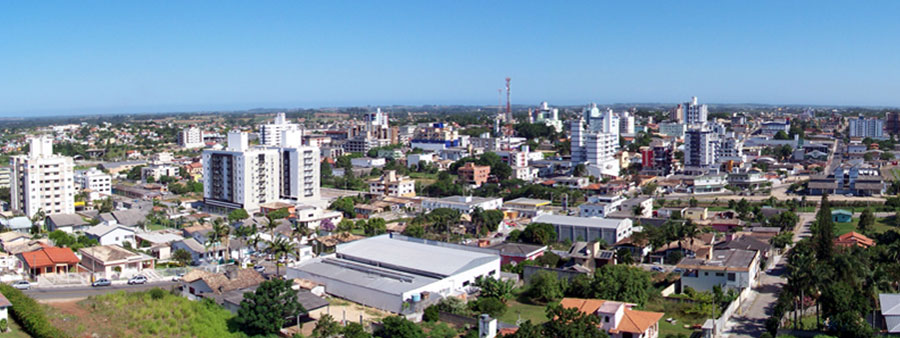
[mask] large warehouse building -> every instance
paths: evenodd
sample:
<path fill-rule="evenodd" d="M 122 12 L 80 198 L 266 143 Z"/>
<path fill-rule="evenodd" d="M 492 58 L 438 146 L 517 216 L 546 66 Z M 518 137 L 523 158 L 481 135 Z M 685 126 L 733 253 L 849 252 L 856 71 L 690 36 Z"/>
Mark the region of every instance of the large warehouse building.
<path fill-rule="evenodd" d="M 494 250 L 419 239 L 398 235 L 387 234 L 338 245 L 334 254 L 319 257 L 288 270 L 287 277 L 308 279 L 325 285 L 326 293 L 368 306 L 396 313 L 406 313 L 417 310 L 420 303 L 462 293 L 480 276 L 500 278 L 500 255 Z"/>

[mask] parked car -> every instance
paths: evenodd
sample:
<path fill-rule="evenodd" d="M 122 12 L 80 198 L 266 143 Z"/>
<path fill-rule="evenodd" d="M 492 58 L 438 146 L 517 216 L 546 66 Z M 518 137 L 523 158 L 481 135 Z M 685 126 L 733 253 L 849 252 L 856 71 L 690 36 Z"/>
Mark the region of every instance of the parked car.
<path fill-rule="evenodd" d="M 656 266 L 654 266 L 650 269 L 657 272 L 663 272 L 665 271 L 662 267 Z"/>
<path fill-rule="evenodd" d="M 253 267 L 257 272 L 262 273 L 265 271 L 265 266 L 260 265 L 256 265 Z"/>
<path fill-rule="evenodd" d="M 92 287 L 98 287 L 109 286 L 111 285 L 111 281 L 105 278 L 101 278 L 92 283 Z"/>
<path fill-rule="evenodd" d="M 30 288 L 30 284 L 29 282 L 24 280 L 19 280 L 21 281 L 17 281 L 12 284 L 13 287 L 20 290 L 27 290 Z"/>
<path fill-rule="evenodd" d="M 177 275 L 173 276 L 172 281 L 175 282 L 181 281 L 183 279 L 184 273 L 178 273 Z"/>
<path fill-rule="evenodd" d="M 129 285 L 144 284 L 147 282 L 147 278 L 145 276 L 137 275 L 139 276 L 135 276 L 129 279 L 127 283 Z"/>

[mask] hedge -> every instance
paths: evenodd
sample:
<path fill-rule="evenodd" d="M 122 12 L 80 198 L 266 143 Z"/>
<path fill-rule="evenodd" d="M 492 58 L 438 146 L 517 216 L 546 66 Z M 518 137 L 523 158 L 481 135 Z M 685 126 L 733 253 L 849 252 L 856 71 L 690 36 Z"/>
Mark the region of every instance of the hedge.
<path fill-rule="evenodd" d="M 22 329 L 33 337 L 43 338 L 68 337 L 66 333 L 58 329 L 51 324 L 47 318 L 43 308 L 35 300 L 9 285 L 0 283 L 0 291 L 12 304 L 12 313 L 14 317 L 22 327 Z"/>

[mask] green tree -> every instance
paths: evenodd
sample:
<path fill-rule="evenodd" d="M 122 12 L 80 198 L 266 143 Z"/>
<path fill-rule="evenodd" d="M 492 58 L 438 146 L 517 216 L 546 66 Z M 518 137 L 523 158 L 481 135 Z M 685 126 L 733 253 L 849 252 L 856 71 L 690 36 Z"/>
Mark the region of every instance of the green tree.
<path fill-rule="evenodd" d="M 623 248 L 616 251 L 616 259 L 619 264 L 629 265 L 634 264 L 634 260 L 633 259 L 631 250 L 630 250 L 626 248 Z"/>
<path fill-rule="evenodd" d="M 360 323 L 354 322 L 350 322 L 343 328 L 341 332 L 344 338 L 369 338 L 373 335 L 367 332 L 366 332 L 364 327 Z"/>
<path fill-rule="evenodd" d="M 867 208 L 863 210 L 858 223 L 858 228 L 862 233 L 868 232 L 875 223 L 875 216 L 872 208 Z"/>
<path fill-rule="evenodd" d="M 496 298 L 490 297 L 480 297 L 475 301 L 470 303 L 472 310 L 477 313 L 482 314 L 489 314 L 490 316 L 495 318 L 501 316 L 507 310 L 507 306 L 503 302 Z"/>
<path fill-rule="evenodd" d="M 473 284 L 480 289 L 480 297 L 495 298 L 505 303 L 512 297 L 515 284 L 510 280 L 505 281 L 489 277 L 481 277 L 475 280 L 477 281 Z"/>
<path fill-rule="evenodd" d="M 241 330 L 249 335 L 264 335 L 277 334 L 283 326 L 286 318 L 294 317 L 306 310 L 300 305 L 297 299 L 297 291 L 291 288 L 292 281 L 275 278 L 264 282 L 252 293 L 245 293 L 235 320 Z"/>
<path fill-rule="evenodd" d="M 376 332 L 375 336 L 387 338 L 425 338 L 425 335 L 423 331 L 419 326 L 403 317 L 399 316 L 389 316 L 382 320 L 383 327 Z"/>
<path fill-rule="evenodd" d="M 520 240 L 529 243 L 544 245 L 548 245 L 556 241 L 557 238 L 557 234 L 553 225 L 546 223 L 530 223 L 521 234 Z"/>
<path fill-rule="evenodd" d="M 379 218 L 371 218 L 366 223 L 364 227 L 364 231 L 367 236 L 374 236 L 386 233 L 387 232 L 385 219 Z"/>
<path fill-rule="evenodd" d="M 564 282 L 559 279 L 556 273 L 544 270 L 540 270 L 532 276 L 528 285 L 527 294 L 532 300 L 544 303 L 552 302 L 563 297 L 565 288 Z"/>
<path fill-rule="evenodd" d="M 282 237 L 278 237 L 273 241 L 268 242 L 268 246 L 266 249 L 268 253 L 272 254 L 276 261 L 279 261 L 282 258 L 286 258 L 290 254 L 296 251 L 296 245 L 292 242 Z M 281 263 L 276 262 L 276 275 L 280 276 L 280 269 Z"/>
<path fill-rule="evenodd" d="M 183 249 L 176 249 L 172 254 L 172 259 L 179 263 L 182 266 L 187 266 L 192 263 L 193 259 L 190 253 Z"/>
<path fill-rule="evenodd" d="M 609 336 L 605 332 L 596 328 L 601 324 L 600 317 L 592 314 L 585 313 L 575 308 L 565 308 L 559 305 L 552 305 L 547 308 L 547 318 L 554 318 L 543 325 L 542 332 L 545 337 L 591 338 L 604 338 Z"/>
<path fill-rule="evenodd" d="M 336 337 L 342 333 L 342 329 L 339 323 L 334 320 L 330 314 L 324 314 L 318 320 L 315 327 L 312 332 L 311 337 L 320 338 L 327 338 Z"/>
<path fill-rule="evenodd" d="M 245 209 L 241 208 L 240 209 L 236 209 L 232 211 L 228 214 L 228 219 L 232 222 L 236 222 L 241 221 L 247 219 L 250 215 Z"/>
<path fill-rule="evenodd" d="M 277 210 L 269 212 L 266 216 L 270 219 L 277 220 L 286 218 L 291 215 L 288 209 L 289 208 L 282 208 Z"/>
<path fill-rule="evenodd" d="M 421 225 L 409 225 L 403 230 L 403 235 L 418 238 L 423 238 L 425 235 L 425 230 L 423 226 Z"/>

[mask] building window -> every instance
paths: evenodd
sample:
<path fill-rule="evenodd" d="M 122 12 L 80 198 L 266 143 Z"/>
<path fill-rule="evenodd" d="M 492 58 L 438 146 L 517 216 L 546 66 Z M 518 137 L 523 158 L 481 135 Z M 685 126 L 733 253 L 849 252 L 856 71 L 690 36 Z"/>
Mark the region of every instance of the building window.
<path fill-rule="evenodd" d="M 736 274 L 734 273 L 728 273 L 727 279 L 729 280 L 727 281 L 735 281 L 736 279 Z"/>
<path fill-rule="evenodd" d="M 610 316 L 605 316 L 604 321 L 605 323 L 609 323 L 610 318 L 608 317 Z"/>
<path fill-rule="evenodd" d="M 724 276 L 724 273 L 718 273 L 717 271 L 716 276 L 720 277 Z"/>

